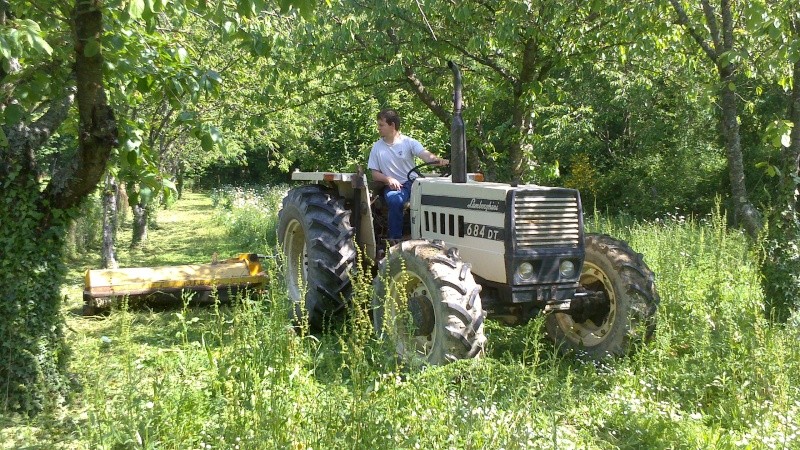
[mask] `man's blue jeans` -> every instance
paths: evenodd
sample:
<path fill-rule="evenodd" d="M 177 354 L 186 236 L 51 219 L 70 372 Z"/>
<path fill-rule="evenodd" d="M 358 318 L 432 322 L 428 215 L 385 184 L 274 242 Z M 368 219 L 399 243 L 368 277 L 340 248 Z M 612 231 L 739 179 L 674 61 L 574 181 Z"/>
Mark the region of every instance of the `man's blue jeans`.
<path fill-rule="evenodd" d="M 401 239 L 403 230 L 403 212 L 404 204 L 409 201 L 413 180 L 407 180 L 402 186 L 401 190 L 393 190 L 388 187 L 383 191 L 388 208 L 389 239 Z"/>

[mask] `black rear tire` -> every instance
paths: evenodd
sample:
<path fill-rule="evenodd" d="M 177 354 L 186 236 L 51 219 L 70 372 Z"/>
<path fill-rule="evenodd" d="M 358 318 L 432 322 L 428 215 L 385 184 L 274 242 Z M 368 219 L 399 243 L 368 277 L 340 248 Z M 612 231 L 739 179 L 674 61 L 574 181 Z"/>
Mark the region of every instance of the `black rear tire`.
<path fill-rule="evenodd" d="M 654 336 L 656 323 L 655 316 L 659 300 L 654 281 L 654 274 L 644 262 L 642 255 L 635 252 L 624 242 L 607 235 L 587 234 L 585 238 L 586 255 L 580 281 L 581 286 L 590 292 L 604 292 L 607 301 L 604 308 L 600 308 L 592 318 L 577 323 L 569 314 L 553 312 L 547 317 L 546 324 L 548 333 L 562 353 L 575 353 L 593 360 L 600 360 L 607 357 L 627 355 Z"/>
<path fill-rule="evenodd" d="M 485 318 L 479 293 L 481 289 L 472 276 L 469 264 L 462 262 L 455 248 L 447 249 L 441 241 L 412 240 L 403 242 L 391 248 L 388 256 L 382 261 L 379 276 L 374 280 L 373 315 L 375 328 L 378 335 L 390 342 L 401 362 L 408 366 L 441 365 L 460 359 L 473 358 L 481 355 L 486 341 L 483 324 Z"/>
<path fill-rule="evenodd" d="M 356 248 L 352 239 L 353 229 L 350 224 L 350 211 L 345 209 L 344 200 L 333 191 L 318 185 L 307 185 L 292 189 L 287 193 L 278 216 L 278 238 L 286 259 L 284 271 L 292 307 L 291 314 L 295 323 L 300 323 L 306 315 L 311 332 L 320 332 L 333 323 L 339 322 L 345 315 L 346 309 L 352 290 L 349 274 L 356 261 Z"/>

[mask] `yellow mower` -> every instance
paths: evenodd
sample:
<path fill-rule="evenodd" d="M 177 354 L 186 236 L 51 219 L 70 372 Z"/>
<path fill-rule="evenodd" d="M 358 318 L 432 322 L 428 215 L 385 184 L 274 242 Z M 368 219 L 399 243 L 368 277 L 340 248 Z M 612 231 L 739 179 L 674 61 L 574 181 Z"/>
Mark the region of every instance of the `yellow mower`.
<path fill-rule="evenodd" d="M 244 289 L 263 289 L 267 282 L 267 277 L 262 268 L 260 255 L 252 253 L 241 253 L 236 257 L 213 263 L 173 266 L 86 270 L 85 281 L 83 315 L 93 315 L 109 307 L 114 299 L 125 297 L 148 301 L 169 301 L 180 300 L 185 293 L 191 293 L 194 302 L 203 302 L 208 300 L 212 291 L 217 291 L 220 298 L 226 298 Z"/>

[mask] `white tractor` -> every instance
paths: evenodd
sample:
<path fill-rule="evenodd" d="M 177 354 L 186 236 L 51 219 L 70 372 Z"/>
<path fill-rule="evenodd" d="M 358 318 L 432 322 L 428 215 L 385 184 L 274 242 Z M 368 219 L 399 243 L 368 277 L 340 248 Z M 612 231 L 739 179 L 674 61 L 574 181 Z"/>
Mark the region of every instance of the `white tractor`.
<path fill-rule="evenodd" d="M 658 298 L 651 269 L 626 243 L 606 235 L 584 234 L 580 193 L 573 189 L 483 182 L 481 175 L 466 173 L 466 148 L 461 109 L 461 77 L 457 66 L 451 63 L 455 81 L 451 166 L 452 176 L 423 176 L 417 167 L 407 214 L 406 231 L 410 238 L 385 250 L 386 215 L 379 196 L 370 193 L 364 173 L 295 172 L 291 179 L 307 183 L 289 190 L 279 214 L 278 236 L 286 258 L 285 272 L 295 320 L 306 319 L 314 332 L 345 316 L 352 293 L 350 276 L 357 267 L 357 253 L 361 251 L 367 261 L 374 261 L 374 292 L 371 311 L 376 332 L 391 340 L 401 360 L 437 365 L 479 355 L 485 345 L 484 319 L 488 317 L 510 325 L 523 324 L 540 313 L 546 314 L 546 330 L 560 350 L 597 360 L 627 354 L 654 335 Z"/>

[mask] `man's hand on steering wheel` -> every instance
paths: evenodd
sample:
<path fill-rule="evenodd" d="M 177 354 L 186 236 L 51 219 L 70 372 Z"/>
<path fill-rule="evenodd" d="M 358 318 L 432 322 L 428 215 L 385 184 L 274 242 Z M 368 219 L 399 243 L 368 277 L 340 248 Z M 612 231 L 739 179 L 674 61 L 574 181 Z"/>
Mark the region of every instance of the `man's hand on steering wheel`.
<path fill-rule="evenodd" d="M 417 165 L 410 170 L 407 175 L 407 179 L 411 179 L 411 174 L 416 174 L 420 178 L 426 178 L 419 170 L 421 168 L 433 166 L 437 167 L 441 167 L 448 166 L 450 162 L 448 159 L 438 158 L 434 161 L 430 162 L 423 162 Z M 445 171 L 444 176 L 449 176 L 449 171 Z"/>

